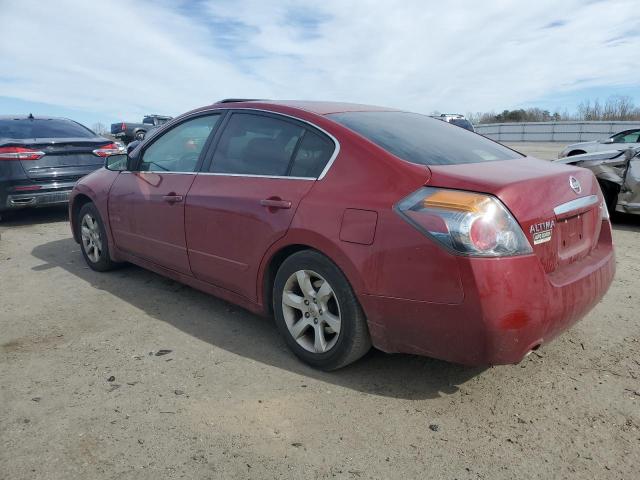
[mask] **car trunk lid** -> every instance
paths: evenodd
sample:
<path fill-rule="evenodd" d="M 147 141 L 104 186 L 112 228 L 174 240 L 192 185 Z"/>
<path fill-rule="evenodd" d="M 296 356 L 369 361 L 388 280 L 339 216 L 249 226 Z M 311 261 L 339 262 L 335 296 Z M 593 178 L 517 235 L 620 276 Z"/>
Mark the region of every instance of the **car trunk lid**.
<path fill-rule="evenodd" d="M 21 164 L 27 176 L 37 182 L 46 182 L 56 180 L 74 181 L 98 168 L 104 163 L 104 159 L 94 154 L 93 150 L 110 143 L 112 143 L 106 139 L 69 138 L 40 138 L 11 143 L 11 145 L 17 145 L 45 152 L 44 156 L 37 160 L 20 160 Z"/>
<path fill-rule="evenodd" d="M 528 157 L 514 160 L 429 167 L 433 173 L 429 185 L 468 190 L 495 195 L 504 203 L 518 221 L 545 271 L 550 273 L 586 257 L 596 245 L 600 232 L 602 216 L 600 191 L 596 179 L 590 171 L 576 167 L 556 164 Z"/>

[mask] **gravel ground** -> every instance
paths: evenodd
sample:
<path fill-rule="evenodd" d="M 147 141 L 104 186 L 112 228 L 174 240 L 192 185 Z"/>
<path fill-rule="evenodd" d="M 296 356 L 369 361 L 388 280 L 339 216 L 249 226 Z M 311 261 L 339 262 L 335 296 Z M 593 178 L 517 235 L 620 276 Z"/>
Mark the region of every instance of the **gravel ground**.
<path fill-rule="evenodd" d="M 22 214 L 0 226 L 0 478 L 14 479 L 333 478 L 525 479 L 530 478 L 637 479 L 640 460 L 640 217 L 618 217 L 614 226 L 618 266 L 615 282 L 604 300 L 579 324 L 517 365 L 475 370 L 422 357 L 372 352 L 354 365 L 330 374 L 315 371 L 298 362 L 287 350 L 271 319 L 263 319 L 222 301 L 133 266 L 105 274 L 89 271 L 70 235 L 64 210 L 44 210 Z"/>

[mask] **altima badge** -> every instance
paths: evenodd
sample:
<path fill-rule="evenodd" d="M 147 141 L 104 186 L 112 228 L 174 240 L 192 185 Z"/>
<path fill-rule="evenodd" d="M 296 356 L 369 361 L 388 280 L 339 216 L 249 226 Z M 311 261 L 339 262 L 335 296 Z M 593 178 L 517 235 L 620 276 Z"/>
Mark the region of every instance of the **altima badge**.
<path fill-rule="evenodd" d="M 574 191 L 577 195 L 581 193 L 581 184 L 575 177 L 571 176 L 569 178 L 569 182 L 570 186 Z"/>
<path fill-rule="evenodd" d="M 549 220 L 544 222 L 530 225 L 530 233 L 532 236 L 534 246 L 535 245 L 551 241 L 553 228 L 555 227 L 555 220 Z"/>

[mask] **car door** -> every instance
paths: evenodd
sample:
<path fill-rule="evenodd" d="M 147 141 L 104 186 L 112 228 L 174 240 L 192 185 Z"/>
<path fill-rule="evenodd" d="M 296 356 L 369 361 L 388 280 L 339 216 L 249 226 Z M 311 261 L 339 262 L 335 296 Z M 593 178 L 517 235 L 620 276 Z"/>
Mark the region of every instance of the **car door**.
<path fill-rule="evenodd" d="M 115 181 L 109 193 L 109 220 L 116 246 L 124 251 L 181 273 L 190 273 L 186 247 L 184 225 L 185 199 L 204 156 L 205 146 L 221 117 L 220 113 L 194 116 L 185 120 L 163 133 L 143 148 L 137 159 L 135 170 L 122 172 Z"/>
<path fill-rule="evenodd" d="M 185 224 L 189 257 L 193 274 L 198 278 L 238 293 L 251 300 L 256 300 L 256 277 L 259 265 L 267 249 L 286 233 L 298 205 L 330 159 L 336 149 L 334 141 L 326 135 L 304 123 L 282 116 L 252 111 L 237 111 L 230 114 L 222 131 L 218 134 L 205 172 L 197 175 L 187 197 Z"/>

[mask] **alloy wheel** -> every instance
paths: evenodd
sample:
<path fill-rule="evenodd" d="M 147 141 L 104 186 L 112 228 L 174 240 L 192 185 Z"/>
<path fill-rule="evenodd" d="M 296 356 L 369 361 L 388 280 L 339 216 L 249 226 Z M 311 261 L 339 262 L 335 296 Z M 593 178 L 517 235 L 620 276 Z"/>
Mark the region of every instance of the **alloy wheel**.
<path fill-rule="evenodd" d="M 285 284 L 282 299 L 282 306 L 285 322 L 289 332 L 298 344 L 306 350 L 313 353 L 325 353 L 335 346 L 338 339 L 341 327 L 341 318 L 340 307 L 335 293 L 329 282 L 317 273 L 311 270 L 299 270 L 292 274 Z"/>
<path fill-rule="evenodd" d="M 90 213 L 86 213 L 82 218 L 81 225 L 81 236 L 83 248 L 87 256 L 91 262 L 96 263 L 100 260 L 102 254 L 103 248 L 99 226 L 97 221 Z"/>

